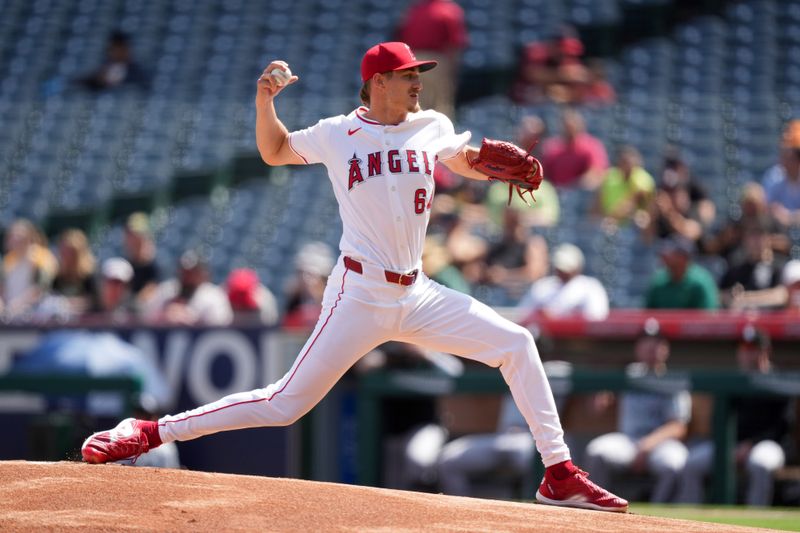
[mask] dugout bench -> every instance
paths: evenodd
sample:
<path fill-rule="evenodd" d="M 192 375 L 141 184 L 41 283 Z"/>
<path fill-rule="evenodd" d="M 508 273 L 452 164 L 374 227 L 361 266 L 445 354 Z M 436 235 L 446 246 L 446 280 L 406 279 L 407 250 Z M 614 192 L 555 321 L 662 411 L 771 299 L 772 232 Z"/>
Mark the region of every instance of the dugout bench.
<path fill-rule="evenodd" d="M 584 393 L 603 391 L 643 390 L 666 392 L 688 389 L 692 392 L 706 393 L 713 397 L 712 434 L 716 451 L 711 495 L 713 503 L 728 504 L 736 503 L 736 473 L 733 457 L 736 429 L 736 415 L 729 407 L 731 396 L 764 395 L 800 396 L 800 372 L 784 372 L 774 375 L 748 374 L 735 371 L 709 370 L 673 371 L 660 377 L 644 376 L 631 376 L 620 370 L 591 370 L 577 368 L 570 375 L 549 376 L 551 386 L 555 394 Z M 457 394 L 503 394 L 508 392 L 508 387 L 497 369 L 487 370 L 469 370 L 459 377 L 449 377 L 433 371 L 376 371 L 361 377 L 358 388 L 358 431 L 359 463 L 358 482 L 362 485 L 376 486 L 379 480 L 381 454 L 380 450 L 382 430 L 380 406 L 382 398 L 393 397 L 433 396 Z M 541 470 L 541 461 L 535 462 Z"/>

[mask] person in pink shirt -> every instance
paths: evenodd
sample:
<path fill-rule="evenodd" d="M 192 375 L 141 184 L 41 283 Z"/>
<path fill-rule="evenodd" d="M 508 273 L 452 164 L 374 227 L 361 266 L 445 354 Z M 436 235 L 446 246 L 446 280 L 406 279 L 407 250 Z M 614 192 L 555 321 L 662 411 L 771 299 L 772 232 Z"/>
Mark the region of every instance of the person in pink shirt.
<path fill-rule="evenodd" d="M 601 141 L 587 132 L 584 119 L 578 110 L 566 109 L 562 115 L 562 131 L 560 136 L 556 136 L 546 140 L 542 148 L 542 164 L 546 171 L 546 179 L 557 187 L 568 187 L 579 186 L 586 189 L 594 190 L 599 186 L 609 165 L 608 157 L 605 147 Z"/>

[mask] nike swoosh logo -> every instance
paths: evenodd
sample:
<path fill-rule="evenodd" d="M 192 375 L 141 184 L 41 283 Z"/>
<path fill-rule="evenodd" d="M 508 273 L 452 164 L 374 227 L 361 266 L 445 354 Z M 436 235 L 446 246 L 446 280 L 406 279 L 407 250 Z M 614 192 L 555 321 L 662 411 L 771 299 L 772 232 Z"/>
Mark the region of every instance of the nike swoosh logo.
<path fill-rule="evenodd" d="M 352 130 L 348 129 L 348 136 L 352 136 L 355 133 L 361 129 L 361 127 L 357 128 Z"/>

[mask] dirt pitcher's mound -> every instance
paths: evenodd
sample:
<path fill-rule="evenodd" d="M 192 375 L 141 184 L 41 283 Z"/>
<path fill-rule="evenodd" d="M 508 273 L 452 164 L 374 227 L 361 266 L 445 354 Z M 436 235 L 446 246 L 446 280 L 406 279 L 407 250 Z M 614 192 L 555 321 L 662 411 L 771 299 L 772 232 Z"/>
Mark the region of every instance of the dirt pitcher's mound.
<path fill-rule="evenodd" d="M 529 504 L 484 500 L 287 479 L 105 465 L 101 466 L 76 463 L 41 463 L 11 461 L 0 463 L 0 531 L 69 530 L 234 531 L 301 531 L 418 532 L 472 531 L 493 533 L 507 531 L 579 531 L 583 532 L 660 531 L 757 531 L 752 529 L 650 517 L 565 509 Z"/>

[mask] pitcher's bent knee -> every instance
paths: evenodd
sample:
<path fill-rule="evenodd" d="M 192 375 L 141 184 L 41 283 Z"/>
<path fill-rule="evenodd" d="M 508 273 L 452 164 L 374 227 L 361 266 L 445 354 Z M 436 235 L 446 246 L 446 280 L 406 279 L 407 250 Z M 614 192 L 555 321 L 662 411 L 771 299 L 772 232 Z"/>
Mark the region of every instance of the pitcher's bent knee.
<path fill-rule="evenodd" d="M 507 349 L 503 350 L 506 358 L 515 359 L 521 357 L 539 359 L 538 351 L 536 350 L 534 340 L 532 334 L 526 329 L 521 327 L 517 327 L 510 332 L 506 339 L 507 345 Z"/>

